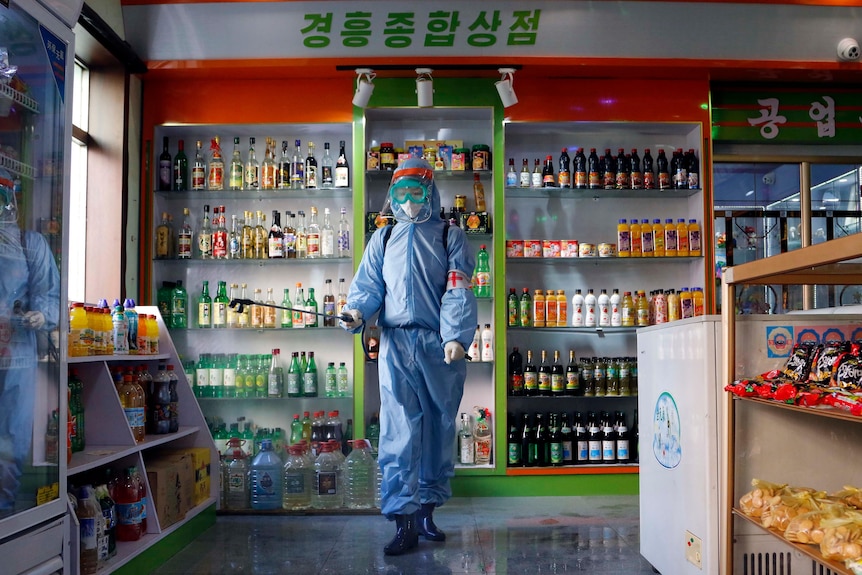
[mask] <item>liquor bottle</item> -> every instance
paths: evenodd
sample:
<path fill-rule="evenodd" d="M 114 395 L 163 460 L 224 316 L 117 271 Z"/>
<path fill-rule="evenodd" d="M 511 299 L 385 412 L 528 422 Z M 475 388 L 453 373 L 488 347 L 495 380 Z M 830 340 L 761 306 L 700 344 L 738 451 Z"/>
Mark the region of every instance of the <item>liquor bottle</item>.
<path fill-rule="evenodd" d="M 159 155 L 158 176 L 158 191 L 170 191 L 172 188 L 172 158 L 169 151 L 169 139 L 166 135 L 163 139 L 163 152 Z"/>
<path fill-rule="evenodd" d="M 264 302 L 268 305 L 264 308 L 263 315 L 263 327 L 266 329 L 274 329 L 276 326 L 276 321 L 277 311 L 275 307 L 275 302 L 273 298 L 273 288 L 269 287 L 267 290 L 267 298 Z"/>
<path fill-rule="evenodd" d="M 228 253 L 227 255 L 229 259 L 240 259 L 242 255 L 241 250 L 241 231 L 238 227 L 238 221 L 236 213 L 231 215 L 231 230 L 228 236 Z"/>
<path fill-rule="evenodd" d="M 565 375 L 564 391 L 564 395 L 579 395 L 580 389 L 580 382 L 578 365 L 575 360 L 575 350 L 569 350 L 569 357 Z"/>
<path fill-rule="evenodd" d="M 340 213 L 340 219 L 338 224 L 337 237 L 337 257 L 341 258 L 350 257 L 351 253 L 350 248 L 350 226 L 347 217 L 347 212 L 346 207 L 342 207 Z"/>
<path fill-rule="evenodd" d="M 244 171 L 244 181 L 246 190 L 252 190 L 257 191 L 260 187 L 260 166 L 256 158 L 254 146 L 255 142 L 255 137 L 249 137 L 249 148 Z"/>
<path fill-rule="evenodd" d="M 557 414 L 553 413 L 550 416 L 548 436 L 548 446 L 547 450 L 548 458 L 547 464 L 557 467 L 562 466 L 564 462 L 562 439 L 562 435 L 560 429 L 560 422 Z"/>
<path fill-rule="evenodd" d="M 530 417 L 528 413 L 522 413 L 521 418 L 520 432 L 521 448 L 521 457 L 522 465 L 527 466 L 534 466 L 535 462 L 531 460 L 530 456 L 531 452 L 530 447 L 534 437 L 530 420 Z"/>
<path fill-rule="evenodd" d="M 332 280 L 328 278 L 325 281 L 326 292 L 323 299 L 323 306 L 324 320 L 323 325 L 326 327 L 335 327 L 337 323 L 335 312 L 336 304 L 334 295 L 332 291 Z"/>
<path fill-rule="evenodd" d="M 321 231 L 317 219 L 318 212 L 316 206 L 311 206 L 310 211 L 310 217 L 307 230 L 306 242 L 307 258 L 321 258 Z"/>
<path fill-rule="evenodd" d="M 563 367 L 560 361 L 560 357 L 559 350 L 554 350 L 554 357 L 551 369 L 551 395 L 556 396 L 561 396 L 565 394 L 565 375 Z"/>
<path fill-rule="evenodd" d="M 308 288 L 309 296 L 305 303 L 305 307 L 308 313 L 304 314 L 305 327 L 318 327 L 318 304 L 315 295 L 315 288 Z"/>
<path fill-rule="evenodd" d="M 274 157 L 274 149 L 275 143 L 272 138 L 268 137 L 266 139 L 264 160 L 261 164 L 260 173 L 260 190 L 272 190 L 276 189 L 276 178 L 277 166 Z"/>
<path fill-rule="evenodd" d="M 296 257 L 299 259 L 304 259 L 308 257 L 308 237 L 306 225 L 305 214 L 303 210 L 298 210 L 298 221 L 296 227 Z"/>
<path fill-rule="evenodd" d="M 551 367 L 547 361 L 547 354 L 544 348 L 541 352 L 541 360 L 538 369 L 538 382 L 537 387 L 538 395 L 543 396 L 547 396 L 551 395 Z"/>
<path fill-rule="evenodd" d="M 602 463 L 609 464 L 617 463 L 616 450 L 617 435 L 613 428 L 609 418 L 607 418 L 604 423 L 601 434 L 602 456 Z"/>
<path fill-rule="evenodd" d="M 239 147 L 240 143 L 240 138 L 235 136 L 233 140 L 234 146 L 229 171 L 228 186 L 230 190 L 243 190 L 244 171 Z"/>
<path fill-rule="evenodd" d="M 218 281 L 217 294 L 213 302 L 212 315 L 212 324 L 213 328 L 223 328 L 227 327 L 227 314 L 229 307 L 230 300 L 228 299 L 226 291 L 226 281 Z"/>
<path fill-rule="evenodd" d="M 492 295 L 492 281 L 491 270 L 489 262 L 489 256 L 485 244 L 482 244 L 476 258 L 475 278 L 476 276 L 475 296 L 479 298 L 490 298 Z"/>
<path fill-rule="evenodd" d="M 210 259 L 213 257 L 212 246 L 213 239 L 211 223 L 209 213 L 209 205 L 204 205 L 204 214 L 201 227 L 198 233 L 198 254 L 201 259 Z"/>
<path fill-rule="evenodd" d="M 331 258 L 335 256 L 335 232 L 330 219 L 330 210 L 328 207 L 324 209 L 324 214 L 323 225 L 320 231 L 320 256 L 323 258 Z"/>
<path fill-rule="evenodd" d="M 631 459 L 629 433 L 626 425 L 624 412 L 618 411 L 616 415 L 616 420 L 615 424 L 616 430 L 616 447 L 615 445 L 617 463 L 629 463 Z"/>
<path fill-rule="evenodd" d="M 189 171 L 188 160 L 184 152 L 184 142 L 181 138 L 178 142 L 178 151 L 173 160 L 173 191 L 185 191 L 189 189 Z"/>
<path fill-rule="evenodd" d="M 507 444 L 507 467 L 519 467 L 523 465 L 521 444 L 521 440 L 516 423 L 511 415 L 509 417 L 509 428 Z"/>
<path fill-rule="evenodd" d="M 301 283 L 297 282 L 295 286 L 294 302 L 295 302 L 294 310 L 292 312 L 292 328 L 305 328 L 305 315 L 301 310 L 305 304 L 305 300 L 304 291 Z"/>
<path fill-rule="evenodd" d="M 244 211 L 244 215 L 241 236 L 241 245 L 242 259 L 254 259 L 255 255 L 254 248 L 254 241 L 255 237 L 254 232 L 254 227 L 252 224 L 252 211 Z"/>
<path fill-rule="evenodd" d="M 324 154 L 321 160 L 320 167 L 320 187 L 324 189 L 332 188 L 334 184 L 334 164 L 330 152 L 330 142 L 324 142 Z"/>
<path fill-rule="evenodd" d="M 571 167 L 570 169 L 571 162 L 566 148 L 563 148 L 559 160 L 558 184 L 560 188 L 572 188 L 571 177 Z"/>
<path fill-rule="evenodd" d="M 213 249 L 213 259 L 227 259 L 228 255 L 228 233 L 226 228 L 225 211 L 225 206 L 216 206 L 214 214 Z"/>
<path fill-rule="evenodd" d="M 317 397 L 318 393 L 318 375 L 316 365 L 314 352 L 310 351 L 308 354 L 308 363 L 303 373 L 302 388 L 303 397 Z"/>
<path fill-rule="evenodd" d="M 644 149 L 643 164 L 643 189 L 653 189 L 657 187 L 656 182 L 653 159 L 649 148 Z"/>
<path fill-rule="evenodd" d="M 339 155 L 336 161 L 334 188 L 349 188 L 349 165 L 345 150 L 345 141 L 341 140 L 339 143 L 340 148 Z"/>
<path fill-rule="evenodd" d="M 576 150 L 573 162 L 574 182 L 574 187 L 580 189 L 585 189 L 589 187 L 589 183 L 587 165 L 587 159 L 582 147 Z"/>
<path fill-rule="evenodd" d="M 206 190 L 206 171 L 205 164 L 201 150 L 201 140 L 196 140 L 196 150 L 191 170 L 191 190 Z"/>
<path fill-rule="evenodd" d="M 536 367 L 533 363 L 532 351 L 528 349 L 526 363 L 524 369 L 524 395 L 529 396 L 534 396 L 538 395 L 538 375 Z"/>
<path fill-rule="evenodd" d="M 284 238 L 284 258 L 295 259 L 296 257 L 296 231 L 294 222 L 295 218 L 294 214 L 289 211 L 285 211 L 285 220 L 283 228 Z"/>
<path fill-rule="evenodd" d="M 514 347 L 508 358 L 509 396 L 523 396 L 525 392 L 524 387 L 523 359 L 518 347 Z"/>
<path fill-rule="evenodd" d="M 475 212 L 485 212 L 487 209 L 486 204 L 484 187 L 482 183 L 478 172 L 474 172 L 473 190 L 475 207 Z"/>
<path fill-rule="evenodd" d="M 237 327 L 242 328 L 246 328 L 250 327 L 250 306 L 244 306 L 242 312 L 238 312 L 238 316 Z M 245 300 L 248 298 L 247 291 L 247 283 L 243 283 L 240 285 L 241 289 L 241 299 Z"/>
<path fill-rule="evenodd" d="M 606 148 L 605 153 L 601 160 L 603 165 L 603 189 L 614 189 L 616 184 L 616 160 L 611 154 L 610 148 Z"/>
<path fill-rule="evenodd" d="M 586 432 L 588 447 L 588 459 L 589 463 L 602 463 L 602 431 L 592 412 L 591 413 L 592 417 L 588 417 L 588 425 Z"/>
<path fill-rule="evenodd" d="M 519 301 L 519 305 L 520 327 L 533 327 L 533 322 L 532 314 L 533 312 L 533 305 L 532 298 L 529 292 L 529 288 L 523 288 L 521 297 Z"/>
<path fill-rule="evenodd" d="M 272 350 L 272 357 L 268 377 L 268 392 L 267 396 L 271 398 L 282 398 L 284 395 L 284 374 L 283 369 L 280 363 L 280 349 L 276 348 Z"/>
<path fill-rule="evenodd" d="M 524 158 L 522 161 L 522 166 L 521 171 L 519 175 L 519 187 L 526 188 L 530 187 L 531 181 L 531 174 L 529 170 L 528 159 Z"/>
<path fill-rule="evenodd" d="M 514 187 L 518 185 L 518 175 L 515 169 L 514 162 L 514 158 L 509 158 L 508 162 L 509 167 L 506 176 L 506 187 Z"/>
<path fill-rule="evenodd" d="M 600 162 L 595 148 L 591 148 L 587 163 L 588 185 L 589 189 L 599 189 L 603 187 L 602 176 L 600 172 Z"/>
<path fill-rule="evenodd" d="M 542 187 L 555 187 L 556 183 L 556 179 L 554 173 L 553 162 L 552 155 L 546 156 L 544 165 L 542 171 Z"/>
<path fill-rule="evenodd" d="M 644 188 L 643 175 L 641 171 L 641 161 L 636 149 L 633 148 L 629 157 L 629 179 L 630 189 L 637 190 Z"/>
<path fill-rule="evenodd" d="M 296 190 L 303 189 L 305 182 L 304 169 L 305 163 L 301 151 L 301 141 L 297 139 L 295 142 L 295 147 L 291 158 L 291 180 L 290 178 L 291 189 Z"/>
<path fill-rule="evenodd" d="M 253 299 L 254 303 L 250 306 L 250 327 L 254 329 L 263 329 L 263 323 L 264 313 L 263 306 L 257 303 L 262 301 L 261 295 L 262 293 L 261 288 L 255 288 Z"/>
<path fill-rule="evenodd" d="M 574 463 L 574 454 L 573 450 L 574 446 L 573 440 L 574 436 L 573 430 L 569 422 L 569 417 L 567 412 L 562 412 L 559 425 L 560 435 L 560 439 L 562 454 L 562 465 L 570 465 Z"/>
<path fill-rule="evenodd" d="M 543 413 L 536 413 L 535 418 L 536 423 L 535 428 L 534 440 L 530 446 L 531 452 L 530 457 L 536 466 L 546 466 L 550 464 L 550 458 L 549 431 L 545 422 L 545 417 Z"/>
<path fill-rule="evenodd" d="M 281 227 L 280 216 L 280 212 L 277 210 L 272 210 L 272 222 L 268 236 L 268 257 L 271 259 L 280 259 L 284 258 L 284 234 Z"/>
<path fill-rule="evenodd" d="M 302 397 L 302 376 L 298 359 L 299 353 L 297 352 L 292 352 L 291 361 L 287 375 L 287 393 L 288 397 Z M 293 442 L 293 437 L 291 437 L 291 441 Z"/>
<path fill-rule="evenodd" d="M 542 167 L 540 161 L 537 157 L 534 161 L 534 167 L 531 176 L 530 188 L 538 188 L 542 187 Z"/>
<path fill-rule="evenodd" d="M 339 278 L 339 285 L 338 292 L 336 298 L 336 317 L 339 317 L 343 312 L 346 306 L 347 302 L 347 295 L 345 285 L 345 278 Z"/>
<path fill-rule="evenodd" d="M 584 423 L 582 414 L 580 412 L 576 412 L 574 421 L 575 429 L 574 464 L 583 464 L 589 462 L 589 445 L 586 428 Z"/>
<path fill-rule="evenodd" d="M 284 139 L 281 143 L 281 153 L 277 165 L 277 189 L 282 190 L 290 189 L 290 180 L 291 158 L 288 152 L 288 142 Z"/>
<path fill-rule="evenodd" d="M 224 162 L 220 145 L 220 140 L 219 136 L 215 136 L 211 140 L 210 149 L 211 158 L 207 170 L 207 189 L 212 190 L 224 190 Z"/>
<path fill-rule="evenodd" d="M 308 154 L 305 160 L 304 171 L 304 189 L 315 189 L 319 187 L 318 175 L 318 162 L 314 155 L 314 150 L 315 146 L 313 142 L 308 142 Z"/>
<path fill-rule="evenodd" d="M 230 290 L 228 300 L 228 304 L 226 312 L 226 327 L 230 328 L 234 328 L 238 327 L 239 319 L 239 315 L 236 310 L 236 308 L 229 305 L 236 297 L 236 289 L 238 288 L 238 284 L 232 283 L 230 286 Z"/>
<path fill-rule="evenodd" d="M 657 188 L 663 190 L 672 188 L 671 174 L 670 176 L 668 161 L 664 149 L 659 149 L 656 161 L 657 177 Z"/>
<path fill-rule="evenodd" d="M 202 290 L 198 300 L 198 305 L 197 328 L 208 328 L 212 327 L 212 300 L 209 293 L 208 281 L 204 280 L 202 284 Z"/>
<path fill-rule="evenodd" d="M 279 324 L 281 328 L 293 328 L 292 317 L 292 312 L 288 309 L 292 307 L 289 294 L 289 289 L 284 287 L 283 294 L 283 299 L 281 303 L 281 308 L 288 308 L 280 310 L 281 316 Z"/>
<path fill-rule="evenodd" d="M 183 209 L 183 223 L 177 235 L 177 258 L 182 259 L 191 259 L 192 255 L 193 230 L 191 222 L 191 218 L 189 208 L 185 207 Z"/>
<path fill-rule="evenodd" d="M 258 210 L 256 211 L 257 221 L 254 230 L 254 259 L 266 259 L 268 254 L 268 239 L 269 233 L 265 226 L 265 215 L 262 211 Z"/>
<path fill-rule="evenodd" d="M 458 434 L 458 443 L 459 463 L 462 465 L 473 465 L 475 462 L 475 448 L 472 431 L 472 427 L 469 415 L 462 412 L 460 415 L 460 422 Z"/>
<path fill-rule="evenodd" d="M 161 221 L 155 231 L 155 240 L 154 255 L 155 259 L 169 259 L 173 257 L 174 233 L 169 216 L 168 212 L 162 212 Z"/>

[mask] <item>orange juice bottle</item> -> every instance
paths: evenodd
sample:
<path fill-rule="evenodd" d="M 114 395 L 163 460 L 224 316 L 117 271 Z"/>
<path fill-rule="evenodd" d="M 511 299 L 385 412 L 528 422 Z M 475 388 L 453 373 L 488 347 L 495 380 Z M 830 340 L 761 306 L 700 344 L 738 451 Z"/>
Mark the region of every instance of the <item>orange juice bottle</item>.
<path fill-rule="evenodd" d="M 664 227 L 661 223 L 660 219 L 657 218 L 653 220 L 652 226 L 654 247 L 654 257 L 665 257 L 665 240 Z"/>
<path fill-rule="evenodd" d="M 677 229 L 677 256 L 681 257 L 685 257 L 689 256 L 689 240 L 688 227 L 684 218 L 679 218 L 676 225 Z"/>
<path fill-rule="evenodd" d="M 626 219 L 619 219 L 617 229 L 617 257 L 630 257 L 631 253 L 631 238 L 630 227 Z"/>
<path fill-rule="evenodd" d="M 91 344 L 89 355 L 100 355 L 104 353 L 103 342 L 103 337 L 101 327 L 101 316 L 99 308 L 90 307 L 87 311 L 88 332 L 92 334 L 92 346 Z"/>
<path fill-rule="evenodd" d="M 149 336 L 148 334 L 150 325 L 149 323 L 147 314 L 139 314 L 137 337 L 138 355 L 150 355 L 149 342 Z"/>
<path fill-rule="evenodd" d="M 546 300 L 542 290 L 534 290 L 533 303 L 533 327 L 545 327 Z"/>
<path fill-rule="evenodd" d="M 148 328 L 148 334 L 150 345 L 150 354 L 154 355 L 159 353 L 159 328 L 155 315 L 148 315 L 148 319 L 149 323 Z"/>
<path fill-rule="evenodd" d="M 690 219 L 688 225 L 689 251 L 689 255 L 698 257 L 702 255 L 702 242 L 700 226 L 696 219 Z"/>
<path fill-rule="evenodd" d="M 556 327 L 558 318 L 558 299 L 554 290 L 547 290 L 546 300 L 545 327 Z"/>
<path fill-rule="evenodd" d="M 645 293 L 644 290 L 638 290 L 637 293 L 638 296 L 636 304 L 636 324 L 638 327 L 649 326 L 649 302 Z"/>
<path fill-rule="evenodd" d="M 681 318 L 684 319 L 690 318 L 694 316 L 694 308 L 692 295 L 688 287 L 681 287 L 679 295 L 680 300 Z"/>
<path fill-rule="evenodd" d="M 653 229 L 648 219 L 644 219 L 641 228 L 641 245 L 642 249 L 641 252 L 643 257 L 653 257 L 655 254 L 655 247 Z"/>
<path fill-rule="evenodd" d="M 568 302 L 564 290 L 557 290 L 557 327 L 567 327 L 568 324 L 567 311 Z"/>
<path fill-rule="evenodd" d="M 84 304 L 80 302 L 72 303 L 70 311 L 70 331 L 68 339 L 68 351 L 70 356 L 75 357 L 79 357 L 88 355 L 87 347 L 85 342 L 87 325 L 87 318 Z"/>
<path fill-rule="evenodd" d="M 678 251 L 677 243 L 678 245 L 677 229 L 671 218 L 666 218 L 664 226 L 664 239 L 665 257 L 674 257 L 678 255 Z"/>
<path fill-rule="evenodd" d="M 668 321 L 675 321 L 681 319 L 680 301 L 679 296 L 674 289 L 670 289 L 667 296 L 668 308 Z"/>
<path fill-rule="evenodd" d="M 700 287 L 693 287 L 692 290 L 692 295 L 694 312 L 694 316 L 701 316 L 705 314 L 705 301 L 703 289 Z"/>
<path fill-rule="evenodd" d="M 641 225 L 639 224 L 637 219 L 632 219 L 630 226 L 630 257 L 641 257 L 642 253 L 642 236 Z"/>

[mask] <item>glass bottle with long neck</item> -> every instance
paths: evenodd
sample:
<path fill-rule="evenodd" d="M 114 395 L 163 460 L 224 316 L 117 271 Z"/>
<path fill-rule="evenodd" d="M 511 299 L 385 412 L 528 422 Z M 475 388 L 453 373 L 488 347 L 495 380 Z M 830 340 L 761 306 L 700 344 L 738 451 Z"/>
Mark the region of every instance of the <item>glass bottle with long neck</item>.
<path fill-rule="evenodd" d="M 279 259 L 284 258 L 284 235 L 280 223 L 280 212 L 277 210 L 273 210 L 272 215 L 273 220 L 269 231 L 268 242 L 268 257 L 271 259 Z"/>
<path fill-rule="evenodd" d="M 256 259 L 267 259 L 268 243 L 268 232 L 265 227 L 265 214 L 261 211 L 257 209 L 257 223 L 254 230 L 254 251 Z"/>
<path fill-rule="evenodd" d="M 341 207 L 340 217 L 337 234 L 337 257 L 350 257 L 350 226 L 346 214 L 347 212 L 346 207 Z"/>
<path fill-rule="evenodd" d="M 277 183 L 277 188 L 281 190 L 290 189 L 291 158 L 288 152 L 288 141 L 281 141 L 281 155 L 278 162 Z"/>
<path fill-rule="evenodd" d="M 305 300 L 302 284 L 298 282 L 295 286 L 294 305 L 294 311 L 292 311 L 292 328 L 305 328 L 304 313 L 301 311 L 297 311 L 303 308 Z"/>
<path fill-rule="evenodd" d="M 226 313 L 226 327 L 231 328 L 239 327 L 239 315 L 236 310 L 236 308 L 229 305 L 236 297 L 236 290 L 239 286 L 233 282 L 230 286 L 228 305 Z"/>
<path fill-rule="evenodd" d="M 206 171 L 205 164 L 201 150 L 201 140 L 196 140 L 196 150 L 191 172 L 191 190 L 206 190 Z"/>
<path fill-rule="evenodd" d="M 212 259 L 212 231 L 209 213 L 209 205 L 205 205 L 201 228 L 198 233 L 198 251 L 200 259 Z"/>
<path fill-rule="evenodd" d="M 288 309 L 293 307 L 289 297 L 289 288 L 284 288 L 283 295 L 283 299 L 281 305 L 282 308 L 289 308 L 281 310 L 281 317 L 280 328 L 293 328 L 292 312 Z"/>
<path fill-rule="evenodd" d="M 242 259 L 254 259 L 255 255 L 254 250 L 254 228 L 252 224 L 252 211 L 244 211 L 244 216 L 241 239 L 241 245 Z"/>
<path fill-rule="evenodd" d="M 207 171 L 207 188 L 210 190 L 224 190 L 224 162 L 221 149 L 219 136 L 214 136 L 211 141 L 210 148 L 211 159 Z"/>
<path fill-rule="evenodd" d="M 334 188 L 349 188 L 349 173 L 350 175 L 349 164 L 345 150 L 345 141 L 341 140 L 339 143 L 340 148 L 339 155 L 336 161 Z"/>
<path fill-rule="evenodd" d="M 255 137 L 249 137 L 249 148 L 244 171 L 244 177 L 245 189 L 250 190 L 258 190 L 260 186 L 259 176 L 260 170 L 260 165 L 256 159 L 254 146 L 255 142 Z"/>
<path fill-rule="evenodd" d="M 262 302 L 261 288 L 255 288 L 253 300 L 255 303 L 250 306 L 251 310 L 251 327 L 255 329 L 259 329 L 263 327 L 264 315 L 264 306 L 260 305 L 256 302 Z"/>
<path fill-rule="evenodd" d="M 344 278 L 339 278 L 339 285 L 338 292 L 336 300 L 336 317 L 339 317 L 342 313 L 347 304 L 347 296 Z"/>
<path fill-rule="evenodd" d="M 297 139 L 295 142 L 295 148 L 293 152 L 291 164 L 291 189 L 297 190 L 299 189 L 303 189 L 305 181 L 304 172 L 305 163 L 301 151 L 301 141 Z"/>
<path fill-rule="evenodd" d="M 276 327 L 277 317 L 274 298 L 273 297 L 273 288 L 269 287 L 267 290 L 267 298 L 265 302 L 268 305 L 264 308 L 263 323 L 263 328 L 273 329 Z"/>
<path fill-rule="evenodd" d="M 285 258 L 296 259 L 296 231 L 294 221 L 295 218 L 292 212 L 286 211 L 285 214 L 285 224 L 283 229 L 284 235 L 284 250 Z"/>
<path fill-rule="evenodd" d="M 326 291 L 323 300 L 323 312 L 325 315 L 323 325 L 326 327 L 336 327 L 336 316 L 335 318 L 336 304 L 335 297 L 332 291 L 332 280 L 327 278 L 325 281 L 325 285 Z"/>
<path fill-rule="evenodd" d="M 317 221 L 317 206 L 311 206 L 311 210 L 307 233 L 306 246 L 308 258 L 321 258 L 321 232 L 320 227 Z"/>
<path fill-rule="evenodd" d="M 243 188 L 244 171 L 239 147 L 240 141 L 240 137 L 234 137 L 234 146 L 229 171 L 228 186 L 230 190 L 242 190 Z"/>
<path fill-rule="evenodd" d="M 208 281 L 204 280 L 202 284 L 202 290 L 198 300 L 198 307 L 197 328 L 208 328 L 212 327 L 212 300 L 209 292 Z"/>
<path fill-rule="evenodd" d="M 217 294 L 213 302 L 212 319 L 212 324 L 213 328 L 223 328 L 227 327 L 227 314 L 229 307 L 229 301 L 226 291 L 226 281 L 218 281 Z"/>
<path fill-rule="evenodd" d="M 173 191 L 184 191 L 188 189 L 189 185 L 189 172 L 188 159 L 184 152 L 184 142 L 181 138 L 178 142 L 178 151 L 173 160 Z"/>
<path fill-rule="evenodd" d="M 318 327 L 318 305 L 315 296 L 315 289 L 310 287 L 308 291 L 309 293 L 308 298 L 305 303 L 305 307 L 308 313 L 305 314 L 305 323 L 306 327 Z"/>
<path fill-rule="evenodd" d="M 160 224 L 156 227 L 154 255 L 156 259 L 169 259 L 173 257 L 173 229 L 170 222 L 169 214 L 163 211 Z"/>
<path fill-rule="evenodd" d="M 307 233 L 305 219 L 305 214 L 303 210 L 298 210 L 298 221 L 296 227 L 296 258 L 303 259 L 307 257 Z"/>
<path fill-rule="evenodd" d="M 324 189 L 332 188 L 334 184 L 334 163 L 330 153 L 330 142 L 324 142 L 324 154 L 321 160 L 320 167 L 320 187 Z"/>
<path fill-rule="evenodd" d="M 193 230 L 189 208 L 185 207 L 183 209 L 183 222 L 177 236 L 177 257 L 180 259 L 192 259 L 192 254 Z"/>
<path fill-rule="evenodd" d="M 266 137 L 265 156 L 261 166 L 260 189 L 265 190 L 271 190 L 276 189 L 276 174 L 277 166 L 274 157 L 274 152 L 275 142 L 272 138 Z"/>
<path fill-rule="evenodd" d="M 158 191 L 170 191 L 172 187 L 172 159 L 169 150 L 169 139 L 166 135 L 163 139 L 163 151 L 159 157 L 158 172 Z"/>
<path fill-rule="evenodd" d="M 244 304 L 242 312 L 238 312 L 238 318 L 237 327 L 242 328 L 246 328 L 250 327 L 250 306 Z M 241 299 L 245 301 L 248 297 L 247 290 L 247 284 L 242 282 L 241 287 Z"/>
<path fill-rule="evenodd" d="M 225 206 L 218 206 L 214 216 L 215 226 L 215 230 L 213 234 L 213 257 L 216 259 L 227 259 L 228 255 L 228 233 L 226 227 L 225 210 Z"/>
<path fill-rule="evenodd" d="M 241 231 L 238 225 L 237 215 L 232 213 L 231 220 L 231 230 L 228 237 L 228 259 L 241 259 Z"/>
<path fill-rule="evenodd" d="M 314 150 L 315 146 L 313 142 L 308 142 L 308 154 L 305 160 L 304 171 L 304 187 L 307 189 L 315 189 L 319 187 L 318 175 L 318 162 L 314 155 Z"/>
<path fill-rule="evenodd" d="M 331 258 L 335 256 L 335 233 L 330 218 L 330 208 L 324 208 L 324 220 L 320 235 L 320 255 L 324 258 Z"/>

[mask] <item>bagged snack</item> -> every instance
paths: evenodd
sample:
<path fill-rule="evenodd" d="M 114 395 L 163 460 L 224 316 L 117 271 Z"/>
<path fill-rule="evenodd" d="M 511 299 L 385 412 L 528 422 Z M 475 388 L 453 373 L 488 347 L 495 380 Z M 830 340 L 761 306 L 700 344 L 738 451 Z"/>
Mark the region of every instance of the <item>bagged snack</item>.
<path fill-rule="evenodd" d="M 853 560 L 847 560 L 845 563 L 845 567 L 854 575 L 862 575 L 862 559 L 855 559 Z"/>
<path fill-rule="evenodd" d="M 790 520 L 784 533 L 784 537 L 789 541 L 806 544 L 818 544 L 822 542 L 824 537 L 824 530 L 822 526 L 822 521 L 837 517 L 841 517 L 845 511 L 841 505 L 831 504 L 833 505 L 823 505 L 817 510 L 800 514 Z"/>
<path fill-rule="evenodd" d="M 754 489 L 740 497 L 740 508 L 744 514 L 751 517 L 760 518 L 769 503 L 773 501 L 777 502 L 780 501 L 779 492 L 786 487 L 786 484 L 777 484 L 754 478 L 751 483 Z M 779 499 L 774 500 L 775 496 Z"/>
<path fill-rule="evenodd" d="M 844 561 L 849 560 L 856 560 L 862 558 L 862 514 L 854 512 L 838 518 L 824 520 L 820 523 L 823 530 L 823 539 L 820 545 L 820 551 L 825 559 Z"/>
<path fill-rule="evenodd" d="M 823 394 L 821 399 L 821 403 L 849 413 L 856 416 L 862 416 L 862 393 L 856 394 L 840 390 L 835 390 L 831 392 Z"/>
<path fill-rule="evenodd" d="M 830 342 L 830 343 L 818 345 L 811 363 L 811 370 L 807 381 L 819 385 L 826 385 L 831 381 L 834 367 L 839 357 L 844 354 L 849 350 L 849 346 L 847 342 Z"/>
<path fill-rule="evenodd" d="M 847 391 L 854 392 L 858 392 L 862 391 L 862 356 L 859 343 L 853 343 L 850 348 L 850 351 L 842 354 L 837 358 L 830 383 L 831 387 L 838 388 Z"/>
<path fill-rule="evenodd" d="M 798 343 L 794 345 L 792 352 L 781 372 L 791 380 L 796 382 L 805 381 L 809 376 L 813 357 L 816 351 L 816 345 L 808 343 Z"/>
<path fill-rule="evenodd" d="M 782 494 L 769 499 L 766 508 L 762 511 L 761 522 L 764 527 L 783 533 L 787 528 L 791 520 L 799 515 L 819 509 L 818 498 L 825 496 L 824 492 L 818 492 L 805 488 L 798 490 L 792 488 L 783 490 Z"/>
<path fill-rule="evenodd" d="M 831 495 L 831 497 L 843 503 L 849 507 L 851 507 L 862 510 L 862 489 L 851 486 L 844 486 L 843 489 Z"/>

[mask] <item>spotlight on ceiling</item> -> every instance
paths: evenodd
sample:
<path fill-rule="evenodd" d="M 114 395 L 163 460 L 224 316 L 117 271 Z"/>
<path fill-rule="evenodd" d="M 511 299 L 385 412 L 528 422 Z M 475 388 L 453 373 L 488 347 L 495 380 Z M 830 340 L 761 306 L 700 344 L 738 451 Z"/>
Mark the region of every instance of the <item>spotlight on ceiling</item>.
<path fill-rule="evenodd" d="M 417 103 L 418 107 L 423 108 L 433 107 L 433 80 L 431 75 L 433 71 L 431 68 L 416 68 L 417 77 L 416 82 Z"/>
<path fill-rule="evenodd" d="M 499 68 L 498 71 L 502 76 L 501 80 L 495 83 L 500 99 L 504 107 L 507 108 L 518 103 L 518 99 L 514 90 L 513 85 L 515 69 L 513 68 Z"/>
<path fill-rule="evenodd" d="M 372 68 L 356 68 L 357 80 L 357 87 L 352 101 L 353 105 L 362 108 L 366 108 L 373 93 L 374 89 L 373 79 L 376 77 Z"/>

